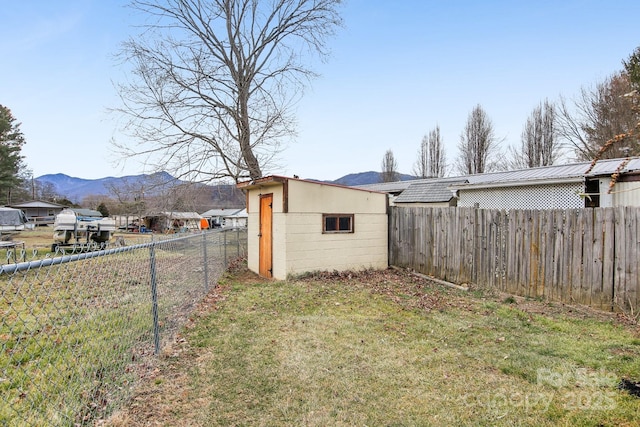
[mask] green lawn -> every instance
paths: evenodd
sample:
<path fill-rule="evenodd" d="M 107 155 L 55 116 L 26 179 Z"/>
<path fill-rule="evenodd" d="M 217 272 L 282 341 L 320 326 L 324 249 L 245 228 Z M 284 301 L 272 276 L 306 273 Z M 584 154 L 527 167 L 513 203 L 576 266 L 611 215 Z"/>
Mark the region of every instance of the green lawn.
<path fill-rule="evenodd" d="M 109 425 L 139 425 L 380 426 L 455 425 L 606 426 L 639 425 L 640 400 L 617 387 L 622 377 L 640 379 L 640 337 L 637 325 L 621 317 L 536 301 L 512 298 L 476 289 L 468 292 L 443 287 L 405 273 L 390 270 L 350 275 L 324 274 L 286 282 L 265 281 L 243 271 L 228 275 L 195 317 L 176 344 L 165 352 L 156 371 L 148 377 L 128 406 L 110 420 Z"/>

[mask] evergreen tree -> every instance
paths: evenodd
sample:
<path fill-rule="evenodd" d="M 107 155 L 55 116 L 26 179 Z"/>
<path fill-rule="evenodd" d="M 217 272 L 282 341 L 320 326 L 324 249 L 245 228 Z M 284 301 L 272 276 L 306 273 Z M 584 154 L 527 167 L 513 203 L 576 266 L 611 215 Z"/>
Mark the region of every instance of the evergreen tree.
<path fill-rule="evenodd" d="M 25 139 L 20 129 L 20 123 L 17 123 L 11 112 L 7 107 L 0 105 L 0 204 L 10 204 L 12 193 L 21 190 L 23 182 L 21 175 L 22 169 L 24 168 L 23 159 L 21 152 L 22 147 L 25 143 Z"/>

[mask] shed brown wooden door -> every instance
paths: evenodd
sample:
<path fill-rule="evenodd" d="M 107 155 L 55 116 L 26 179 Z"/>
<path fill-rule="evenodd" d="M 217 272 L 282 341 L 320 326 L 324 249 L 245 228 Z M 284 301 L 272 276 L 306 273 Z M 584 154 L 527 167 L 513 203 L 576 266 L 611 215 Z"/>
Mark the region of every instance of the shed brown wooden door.
<path fill-rule="evenodd" d="M 260 210 L 259 215 L 260 219 L 259 232 L 259 274 L 264 277 L 272 278 L 272 247 L 273 243 L 272 234 L 272 212 L 273 194 L 260 195 Z"/>

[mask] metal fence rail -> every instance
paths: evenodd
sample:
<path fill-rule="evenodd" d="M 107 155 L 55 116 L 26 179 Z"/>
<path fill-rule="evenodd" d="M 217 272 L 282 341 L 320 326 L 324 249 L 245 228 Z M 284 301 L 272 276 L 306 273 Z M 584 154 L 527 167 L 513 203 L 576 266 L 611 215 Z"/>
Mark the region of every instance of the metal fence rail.
<path fill-rule="evenodd" d="M 142 376 L 152 357 L 173 339 L 195 305 L 215 284 L 231 259 L 242 257 L 246 254 L 246 230 L 236 229 L 185 235 L 167 235 L 149 242 L 103 250 L 70 252 L 41 260 L 0 265 L 0 425 L 16 426 L 29 425 L 91 425 L 96 420 L 106 417 L 128 397 L 136 379 Z"/>

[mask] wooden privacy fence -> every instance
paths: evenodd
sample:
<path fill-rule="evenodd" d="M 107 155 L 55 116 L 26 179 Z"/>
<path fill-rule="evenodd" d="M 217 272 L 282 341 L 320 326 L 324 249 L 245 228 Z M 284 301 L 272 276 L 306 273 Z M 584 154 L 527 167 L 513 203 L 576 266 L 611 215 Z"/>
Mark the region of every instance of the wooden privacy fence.
<path fill-rule="evenodd" d="M 471 283 L 497 289 L 511 294 L 530 297 L 542 297 L 555 301 L 582 304 L 605 310 L 623 310 L 637 313 L 639 298 L 640 208 L 630 207 L 559 210 L 491 210 L 468 208 L 447 208 L 401 207 L 391 207 L 389 234 L 390 264 L 413 269 L 418 272 L 458 284 Z"/>

